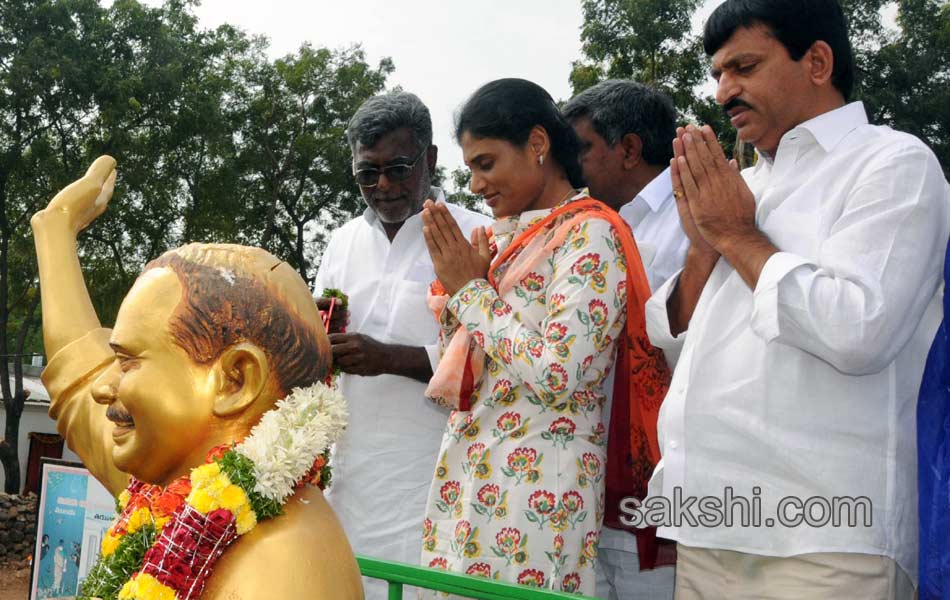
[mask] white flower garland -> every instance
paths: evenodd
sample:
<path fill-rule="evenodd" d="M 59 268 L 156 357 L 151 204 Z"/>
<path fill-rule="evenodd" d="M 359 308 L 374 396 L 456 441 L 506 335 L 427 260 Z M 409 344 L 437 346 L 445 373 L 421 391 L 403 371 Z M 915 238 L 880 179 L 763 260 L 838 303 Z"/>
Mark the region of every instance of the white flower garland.
<path fill-rule="evenodd" d="M 283 504 L 286 498 L 293 494 L 296 482 L 311 469 L 317 457 L 340 438 L 345 430 L 348 414 L 345 400 L 336 388 L 319 382 L 306 388 L 296 388 L 288 395 L 277 402 L 275 409 L 267 412 L 242 443 L 235 447 L 235 451 L 251 460 L 254 464 L 256 483 L 254 491 L 269 499 Z"/>

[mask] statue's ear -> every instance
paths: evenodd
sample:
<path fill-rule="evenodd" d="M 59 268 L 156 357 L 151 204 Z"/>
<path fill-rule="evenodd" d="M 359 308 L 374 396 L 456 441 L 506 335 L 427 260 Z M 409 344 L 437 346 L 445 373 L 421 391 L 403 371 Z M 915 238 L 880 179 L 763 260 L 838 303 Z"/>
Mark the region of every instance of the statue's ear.
<path fill-rule="evenodd" d="M 217 360 L 213 368 L 216 386 L 213 409 L 215 416 L 226 417 L 237 415 L 249 407 L 265 392 L 270 373 L 270 366 L 266 355 L 258 346 L 248 343 L 241 343 L 226 349 Z"/>

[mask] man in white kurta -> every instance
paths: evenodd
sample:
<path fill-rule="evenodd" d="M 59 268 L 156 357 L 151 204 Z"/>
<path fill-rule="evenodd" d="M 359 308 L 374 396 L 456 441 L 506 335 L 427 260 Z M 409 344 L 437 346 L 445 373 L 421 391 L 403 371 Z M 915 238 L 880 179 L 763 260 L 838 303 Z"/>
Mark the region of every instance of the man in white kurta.
<path fill-rule="evenodd" d="M 424 398 L 425 385 L 437 363 L 438 324 L 426 304 L 426 290 L 435 277 L 422 234 L 421 207 L 426 198 L 444 201 L 442 190 L 430 186 L 437 150 L 431 143 L 431 122 L 426 108 L 412 93 L 378 95 L 363 105 L 352 119 L 347 133 L 354 153 L 354 173 L 362 193 L 368 205 L 364 213 L 334 231 L 322 257 L 315 285 L 317 295 L 327 288 L 341 289 L 349 298 L 349 322 L 344 333 L 330 331 L 335 363 L 345 371 L 338 380 L 350 410 L 348 429 L 332 455 L 333 483 L 326 495 L 345 529 L 355 553 L 417 565 L 421 551 L 421 534 L 425 505 L 449 412 Z M 467 235 L 476 227 L 489 224 L 490 218 L 450 204 L 450 210 Z M 386 587 L 382 582 L 365 580 L 367 599 L 386 598 Z"/>
<path fill-rule="evenodd" d="M 591 196 L 613 207 L 632 228 L 651 288 L 655 290 L 682 267 L 689 243 L 681 225 L 673 194 L 669 163 L 672 153 L 671 141 L 675 135 L 676 112 L 671 100 L 663 93 L 630 80 L 609 80 L 597 84 L 571 99 L 563 108 L 563 113 L 572 125 L 581 142 L 580 160 Z M 605 524 L 601 533 L 597 563 L 597 597 L 607 600 L 634 598 L 641 600 L 668 600 L 673 597 L 674 569 L 669 565 L 641 571 L 636 538 L 632 533 Z M 613 372 L 605 386 L 609 396 L 613 388 Z M 608 423 L 611 406 L 609 402 L 603 416 Z"/>
<path fill-rule="evenodd" d="M 658 422 L 663 458 L 650 489 L 668 499 L 710 497 L 719 504 L 692 505 L 691 517 L 668 513 L 659 534 L 678 541 L 677 598 L 913 598 L 917 575 L 917 522 L 915 405 L 927 352 L 941 318 L 941 276 L 950 223 L 950 190 L 935 155 L 917 138 L 869 123 L 861 102 L 847 104 L 850 56 L 843 16 L 836 0 L 773 0 L 774 21 L 744 25 L 743 5 L 726 1 L 706 25 L 706 45 L 719 86 L 717 95 L 743 140 L 756 145 L 758 164 L 739 175 L 726 161 L 711 129 L 688 127 L 676 140 L 672 177 L 684 227 L 691 241 L 684 269 L 656 292 L 646 306 L 650 341 L 679 358 Z M 800 31 L 806 25 L 818 36 L 796 60 L 777 29 Z"/>

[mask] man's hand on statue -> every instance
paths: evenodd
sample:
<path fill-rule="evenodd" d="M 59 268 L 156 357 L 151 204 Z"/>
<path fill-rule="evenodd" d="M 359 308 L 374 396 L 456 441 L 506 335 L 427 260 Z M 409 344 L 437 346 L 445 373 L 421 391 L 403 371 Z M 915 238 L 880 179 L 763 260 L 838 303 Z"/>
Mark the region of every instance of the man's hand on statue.
<path fill-rule="evenodd" d="M 389 372 L 387 369 L 393 361 L 388 350 L 388 346 L 368 336 L 357 333 L 330 333 L 329 338 L 331 344 L 334 366 L 338 366 L 345 373 L 363 376 L 374 376 Z"/>
<path fill-rule="evenodd" d="M 690 215 L 698 231 L 711 247 L 723 254 L 726 245 L 744 240 L 763 237 L 755 226 L 755 203 L 753 194 L 740 175 L 736 162 L 727 160 L 712 128 L 706 125 L 699 129 L 689 124 L 674 143 L 675 158 L 679 183 L 687 201 Z"/>
<path fill-rule="evenodd" d="M 422 214 L 424 236 L 436 275 L 450 297 L 472 280 L 486 277 L 490 266 L 491 256 L 486 230 L 482 227 L 476 228 L 472 233 L 471 241 L 467 240 L 445 204 L 426 200 Z"/>
<path fill-rule="evenodd" d="M 349 323 L 349 311 L 342 308 L 340 299 L 334 298 L 318 297 L 316 301 L 317 308 L 324 313 L 330 311 L 331 305 L 331 301 L 335 303 L 331 316 L 328 334 L 342 333 Z"/>
<path fill-rule="evenodd" d="M 75 181 L 58 193 L 50 202 L 48 206 L 34 217 L 58 219 L 62 218 L 70 231 L 74 234 L 78 234 L 105 211 L 113 193 L 116 177 L 116 160 L 109 156 L 100 156 L 89 168 L 83 177 Z"/>

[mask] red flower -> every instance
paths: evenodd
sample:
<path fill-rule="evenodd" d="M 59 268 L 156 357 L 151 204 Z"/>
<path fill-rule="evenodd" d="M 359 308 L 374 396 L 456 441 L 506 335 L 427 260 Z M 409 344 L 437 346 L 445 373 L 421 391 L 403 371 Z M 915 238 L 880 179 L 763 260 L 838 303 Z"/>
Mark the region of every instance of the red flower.
<path fill-rule="evenodd" d="M 468 575 L 489 578 L 491 577 L 491 567 L 487 563 L 479 562 L 480 563 L 475 563 L 468 567 L 465 573 Z"/>
<path fill-rule="evenodd" d="M 499 486 L 495 484 L 487 484 L 482 486 L 477 493 L 477 499 L 480 504 L 489 508 L 494 507 L 497 502 L 499 496 L 500 490 Z"/>
<path fill-rule="evenodd" d="M 448 566 L 447 561 L 444 557 L 437 557 L 432 560 L 428 565 L 429 569 L 430 568 L 446 571 L 444 570 L 448 570 Z"/>
<path fill-rule="evenodd" d="M 533 466 L 537 458 L 537 451 L 531 448 L 517 448 L 508 455 L 507 460 L 508 465 L 512 470 L 517 472 L 526 470 Z"/>
<path fill-rule="evenodd" d="M 520 546 L 522 538 L 520 530 L 516 528 L 507 527 L 500 530 L 496 535 L 495 541 L 498 547 L 511 553 Z"/>
<path fill-rule="evenodd" d="M 528 352 L 531 356 L 535 358 L 539 358 L 542 356 L 544 349 L 544 342 L 540 339 L 535 337 L 528 340 L 526 347 Z"/>
<path fill-rule="evenodd" d="M 515 412 L 506 412 L 500 416 L 497 421 L 497 428 L 503 432 L 509 432 L 519 427 L 522 422 L 522 418 L 520 414 Z"/>
<path fill-rule="evenodd" d="M 547 374 L 545 378 L 545 383 L 549 390 L 556 393 L 565 390 L 568 377 L 567 373 L 564 368 L 557 364 L 551 363 L 546 370 Z"/>
<path fill-rule="evenodd" d="M 155 577 L 161 582 L 177 591 L 186 591 L 190 586 L 193 576 L 191 568 L 188 564 L 178 561 L 170 562 L 166 560 L 164 565 L 166 573 Z"/>
<path fill-rule="evenodd" d="M 589 302 L 588 311 L 590 315 L 591 321 L 595 326 L 602 326 L 607 323 L 608 310 L 606 304 L 602 301 L 598 299 L 594 299 Z"/>
<path fill-rule="evenodd" d="M 565 417 L 561 417 L 552 422 L 549 428 L 549 432 L 556 435 L 559 434 L 573 435 L 576 430 L 576 426 L 573 421 Z"/>
<path fill-rule="evenodd" d="M 512 341 L 508 338 L 501 338 L 498 343 L 497 350 L 498 356 L 504 363 L 509 364 L 512 362 Z"/>
<path fill-rule="evenodd" d="M 539 514 L 544 515 L 550 514 L 554 511 L 555 507 L 556 498 L 554 494 L 545 490 L 537 490 L 530 495 L 528 501 L 528 506 L 534 511 Z"/>
<path fill-rule="evenodd" d="M 481 443 L 476 443 L 469 446 L 467 453 L 468 458 L 470 463 L 474 464 L 479 462 L 482 458 L 484 454 L 485 450 L 485 445 Z"/>
<path fill-rule="evenodd" d="M 470 522 L 465 520 L 461 520 L 457 522 L 455 530 L 455 537 L 457 542 L 461 544 L 465 543 L 472 532 L 472 528 Z"/>
<path fill-rule="evenodd" d="M 544 278 L 542 275 L 532 272 L 525 276 L 520 282 L 521 286 L 529 291 L 534 292 L 540 291 L 543 287 L 544 283 Z"/>
<path fill-rule="evenodd" d="M 576 491 L 571 490 L 562 495 L 562 503 L 565 509 L 570 513 L 576 513 L 584 507 L 584 502 L 582 496 Z"/>
<path fill-rule="evenodd" d="M 511 382 L 504 379 L 499 379 L 492 388 L 491 397 L 494 402 L 503 402 L 511 393 L 513 387 Z"/>
<path fill-rule="evenodd" d="M 155 517 L 164 517 L 173 515 L 184 503 L 185 496 L 166 491 L 152 500 L 151 504 L 152 512 Z"/>
<path fill-rule="evenodd" d="M 580 588 L 581 581 L 580 576 L 576 573 L 570 573 L 564 577 L 562 582 L 561 591 L 568 592 L 577 592 Z"/>
<path fill-rule="evenodd" d="M 162 537 L 168 539 L 168 545 L 173 548 L 179 549 L 183 558 L 187 555 L 193 553 L 197 550 L 198 544 L 194 536 L 192 530 L 182 527 L 177 527 L 170 536 L 163 535 Z"/>
<path fill-rule="evenodd" d="M 443 501 L 447 504 L 452 505 L 456 503 L 460 494 L 460 484 L 456 481 L 448 481 L 440 487 L 440 495 Z"/>
<path fill-rule="evenodd" d="M 592 453 L 584 453 L 582 456 L 582 462 L 585 473 L 591 476 L 596 476 L 601 471 L 601 461 L 599 457 Z"/>
<path fill-rule="evenodd" d="M 169 486 L 166 487 L 165 492 L 185 497 L 191 492 L 192 485 L 189 477 L 182 477 L 172 482 Z"/>
<path fill-rule="evenodd" d="M 576 261 L 572 267 L 573 272 L 579 275 L 586 276 L 598 270 L 600 266 L 600 256 L 596 253 L 589 253 L 582 256 Z"/>
<path fill-rule="evenodd" d="M 540 588 L 544 587 L 545 583 L 545 577 L 542 571 L 535 569 L 526 569 L 517 576 L 517 583 L 523 585 Z"/>
<path fill-rule="evenodd" d="M 492 313 L 497 316 L 504 316 L 511 313 L 511 307 L 504 300 L 500 298 L 496 298 L 492 304 Z"/>
<path fill-rule="evenodd" d="M 207 514 L 207 534 L 216 537 L 221 537 L 225 532 L 234 522 L 234 516 L 228 509 L 219 508 Z"/>
<path fill-rule="evenodd" d="M 231 444 L 222 444 L 224 445 L 219 445 L 212 448 L 207 455 L 206 462 L 209 463 L 223 459 L 224 455 L 231 450 Z"/>
<path fill-rule="evenodd" d="M 548 325 L 545 336 L 547 342 L 552 343 L 563 340 L 567 336 L 568 330 L 566 325 L 560 323 L 552 322 Z"/>

